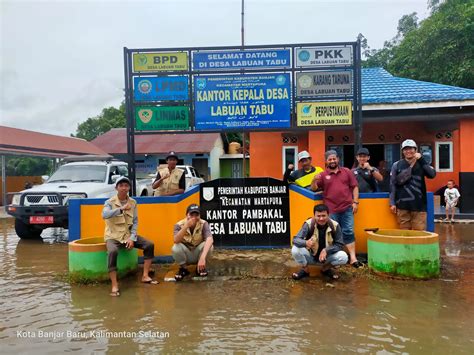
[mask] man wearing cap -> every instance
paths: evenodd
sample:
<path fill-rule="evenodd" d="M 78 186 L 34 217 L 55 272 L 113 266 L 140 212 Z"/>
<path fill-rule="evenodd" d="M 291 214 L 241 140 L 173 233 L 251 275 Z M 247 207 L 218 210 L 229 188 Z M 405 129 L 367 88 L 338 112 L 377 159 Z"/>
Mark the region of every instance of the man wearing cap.
<path fill-rule="evenodd" d="M 105 202 L 102 212 L 102 216 L 105 221 L 105 233 L 104 237 L 108 254 L 108 270 L 112 285 L 111 296 L 120 296 L 117 278 L 117 259 L 119 248 L 125 248 L 129 249 L 134 248 L 142 249 L 144 254 L 144 262 L 143 273 L 141 281 L 145 283 L 155 284 L 159 283 L 149 277 L 150 268 L 154 257 L 154 243 L 136 234 L 138 223 L 136 201 L 128 196 L 131 184 L 129 179 L 125 177 L 120 177 L 116 182 L 116 186 L 117 194 Z"/>
<path fill-rule="evenodd" d="M 356 158 L 358 163 L 358 166 L 352 170 L 357 180 L 359 189 L 359 193 L 366 193 L 377 192 L 377 183 L 383 180 L 382 174 L 374 167 L 370 166 L 369 162 L 370 156 L 368 148 L 360 148 L 357 152 Z"/>
<path fill-rule="evenodd" d="M 354 227 L 354 214 L 358 211 L 359 197 L 359 191 L 357 181 L 352 171 L 344 167 L 340 167 L 337 152 L 333 150 L 330 150 L 325 153 L 326 163 L 326 170 L 314 178 L 311 187 L 314 192 L 320 187 L 323 191 L 323 197 L 324 203 L 328 206 L 330 213 L 330 218 L 335 221 L 341 226 L 344 243 L 349 253 L 350 263 L 353 267 L 357 268 L 363 265 L 356 259 Z"/>
<path fill-rule="evenodd" d="M 197 276 L 205 277 L 209 274 L 206 268 L 207 261 L 212 251 L 213 239 L 208 222 L 200 218 L 200 208 L 197 204 L 192 204 L 187 207 L 186 213 L 186 217 L 175 224 L 174 231 L 174 244 L 172 248 L 172 254 L 175 261 L 179 266 L 179 270 L 175 276 L 176 281 L 180 281 L 186 276 L 190 274 L 187 268 L 188 264 L 197 264 L 196 272 Z"/>
<path fill-rule="evenodd" d="M 185 176 L 184 171 L 176 167 L 178 161 L 178 157 L 174 151 L 171 151 L 168 155 L 166 159 L 168 166 L 162 169 L 159 169 L 155 180 L 152 185 L 152 188 L 155 189 L 154 196 L 171 196 L 183 193 L 185 190 Z"/>
<path fill-rule="evenodd" d="M 314 177 L 315 176 L 323 171 L 323 169 L 319 167 L 313 167 L 311 163 L 312 163 L 312 159 L 310 155 L 307 151 L 303 151 L 298 154 L 298 161 L 301 165 L 301 169 L 293 171 L 294 165 L 290 164 L 285 172 L 283 180 L 289 183 L 293 183 L 304 188 L 311 189 L 311 183 Z"/>
<path fill-rule="evenodd" d="M 425 177 L 432 179 L 436 176 L 436 172 L 434 168 L 429 165 L 422 155 L 418 152 L 416 142 L 410 139 L 406 139 L 402 144 L 402 154 L 403 158 L 393 164 L 390 176 L 390 210 L 397 215 L 397 221 L 400 229 L 425 230 L 426 226 L 427 195 L 426 190 Z"/>

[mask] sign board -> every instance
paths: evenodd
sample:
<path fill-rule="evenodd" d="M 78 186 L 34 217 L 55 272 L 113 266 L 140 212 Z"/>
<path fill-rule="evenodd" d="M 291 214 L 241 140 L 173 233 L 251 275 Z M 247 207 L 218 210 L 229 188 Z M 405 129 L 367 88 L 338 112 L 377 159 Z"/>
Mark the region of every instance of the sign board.
<path fill-rule="evenodd" d="M 337 101 L 335 102 L 307 102 L 297 103 L 297 126 L 302 127 L 320 127 L 337 125 L 339 126 L 348 125 L 352 125 L 352 101 Z"/>
<path fill-rule="evenodd" d="M 296 48 L 296 67 L 311 67 L 334 66 L 349 66 L 353 64 L 353 59 L 352 46 L 320 46 L 312 47 Z"/>
<path fill-rule="evenodd" d="M 353 94 L 352 85 L 352 71 L 346 70 L 347 71 L 342 70 L 340 71 L 330 71 L 308 72 L 300 72 L 296 73 L 296 97 L 310 97 L 341 96 L 348 96 Z"/>
<path fill-rule="evenodd" d="M 188 100 L 189 96 L 188 87 L 188 78 L 185 76 L 167 76 L 163 77 L 134 77 L 134 101 L 177 101 Z"/>
<path fill-rule="evenodd" d="M 239 178 L 213 180 L 200 184 L 200 197 L 201 217 L 208 222 L 214 238 L 214 245 L 219 246 L 290 246 L 289 206 L 289 195 L 288 186 L 283 181 L 271 178 L 249 178 L 245 179 Z"/>
<path fill-rule="evenodd" d="M 291 66 L 290 59 L 290 49 L 263 49 L 261 50 L 220 51 L 215 51 L 193 52 L 192 56 L 193 70 L 223 70 L 247 68 L 287 68 Z"/>
<path fill-rule="evenodd" d="M 185 106 L 139 106 L 135 108 L 135 117 L 136 129 L 140 131 L 167 130 L 190 130 L 189 117 L 189 107 Z"/>
<path fill-rule="evenodd" d="M 188 70 L 188 57 L 187 52 L 156 52 L 152 53 L 133 53 L 133 72 L 148 72 L 171 71 L 183 71 Z"/>
<path fill-rule="evenodd" d="M 290 127 L 290 103 L 291 91 L 289 74 L 259 74 L 249 75 L 222 76 L 195 76 L 194 89 L 195 125 L 196 130 L 239 129 L 284 128 Z"/>

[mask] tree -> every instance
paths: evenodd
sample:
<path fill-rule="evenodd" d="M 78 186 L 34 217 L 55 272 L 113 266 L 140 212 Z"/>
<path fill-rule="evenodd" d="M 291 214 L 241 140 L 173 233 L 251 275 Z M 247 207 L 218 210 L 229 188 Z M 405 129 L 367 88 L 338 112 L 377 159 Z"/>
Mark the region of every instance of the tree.
<path fill-rule="evenodd" d="M 460 0 L 448 0 L 442 3 L 436 2 L 436 8 L 430 17 L 423 21 L 419 27 L 409 32 L 401 43 L 394 48 L 392 60 L 388 63 L 388 70 L 393 74 L 414 79 L 470 88 L 474 88 L 474 41 L 472 40 L 474 31 L 474 7 L 470 1 Z"/>
<path fill-rule="evenodd" d="M 108 131 L 113 128 L 121 128 L 126 127 L 125 110 L 125 105 L 123 101 L 118 109 L 114 107 L 109 107 L 102 110 L 101 114 L 95 117 L 89 118 L 85 121 L 79 124 L 75 135 L 71 135 L 76 137 L 86 139 L 84 140 L 90 141 L 94 139 L 98 136 Z"/>
<path fill-rule="evenodd" d="M 383 48 L 379 50 L 370 50 L 370 46 L 364 50 L 366 60 L 363 63 L 363 67 L 382 67 L 395 75 L 425 81 L 470 88 L 474 88 L 474 43 L 471 38 L 474 31 L 474 7 L 470 1 L 460 0 L 428 0 L 428 6 L 431 11 L 431 16 L 419 23 L 416 13 L 404 16 L 399 20 L 396 36 L 390 40 L 385 42 Z"/>
<path fill-rule="evenodd" d="M 406 35 L 418 27 L 418 21 L 417 12 L 410 13 L 412 14 L 402 16 L 398 22 L 397 31 L 397 35 L 390 40 L 384 42 L 383 48 L 379 50 L 375 49 L 371 50 L 367 43 L 367 41 L 363 35 L 359 34 L 358 38 L 362 37 L 361 44 L 363 50 L 362 55 L 367 59 L 362 63 L 362 67 L 380 67 L 387 68 L 394 55 L 394 48 L 401 43 Z"/>
<path fill-rule="evenodd" d="M 48 158 L 24 157 L 10 157 L 7 159 L 6 170 L 6 174 L 9 176 L 32 176 L 47 175 L 51 173 L 52 167 L 52 160 Z"/>

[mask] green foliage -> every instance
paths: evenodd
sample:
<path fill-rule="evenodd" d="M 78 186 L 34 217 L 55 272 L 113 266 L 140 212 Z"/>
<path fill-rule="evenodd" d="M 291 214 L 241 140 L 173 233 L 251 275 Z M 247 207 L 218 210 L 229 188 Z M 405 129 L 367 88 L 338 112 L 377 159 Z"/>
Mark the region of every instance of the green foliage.
<path fill-rule="evenodd" d="M 123 101 L 118 109 L 114 107 L 109 107 L 102 110 L 101 114 L 95 117 L 89 118 L 85 121 L 79 124 L 76 132 L 75 137 L 82 138 L 88 141 L 95 139 L 99 135 L 103 134 L 113 128 L 121 128 L 126 127 L 125 110 L 125 105 Z"/>
<path fill-rule="evenodd" d="M 474 6 L 472 1 L 458 0 L 429 0 L 428 5 L 432 15 L 420 23 L 415 13 L 403 16 L 399 21 L 396 36 L 390 40 L 385 42 L 383 48 L 379 50 L 371 50 L 366 43 L 363 53 L 366 59 L 363 63 L 363 67 L 383 67 L 394 75 L 419 80 L 469 88 L 474 88 L 474 41 L 472 40 L 474 31 Z"/>
<path fill-rule="evenodd" d="M 463 0 L 449 0 L 439 5 L 437 10 L 416 29 L 407 34 L 404 40 L 393 50 L 393 59 L 389 62 L 388 70 L 396 75 L 424 81 L 430 81 L 445 84 L 470 88 L 474 88 L 474 43 L 473 39 L 474 29 L 474 6 L 472 2 Z"/>
<path fill-rule="evenodd" d="M 23 157 L 16 158 L 10 157 L 7 159 L 6 170 L 6 174 L 9 176 L 32 176 L 49 175 L 52 169 L 52 160 L 47 158 Z"/>

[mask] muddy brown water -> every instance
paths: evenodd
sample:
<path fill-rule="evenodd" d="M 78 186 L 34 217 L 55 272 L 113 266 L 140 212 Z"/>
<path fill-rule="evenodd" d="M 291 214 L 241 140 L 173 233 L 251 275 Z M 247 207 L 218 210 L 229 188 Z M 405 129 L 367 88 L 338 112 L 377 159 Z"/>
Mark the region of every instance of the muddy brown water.
<path fill-rule="evenodd" d="M 452 354 L 472 353 L 474 348 L 474 225 L 436 225 L 436 231 L 441 235 L 442 272 L 440 279 L 428 281 L 407 281 L 386 279 L 370 275 L 367 270 L 354 272 L 349 268 L 341 270 L 341 281 L 331 283 L 317 276 L 303 282 L 294 282 L 287 277 L 291 266 L 289 250 L 261 251 L 217 251 L 211 276 L 208 281 L 163 282 L 157 286 L 140 284 L 137 276 L 121 281 L 122 295 L 118 298 L 109 297 L 109 284 L 71 285 L 64 276 L 67 271 L 67 232 L 60 229 L 46 230 L 40 242 L 19 240 L 14 232 L 11 219 L 1 219 L 0 224 L 0 335 L 1 353 L 25 353 L 35 351 L 41 353 L 122 353 L 253 352 L 307 353 Z M 157 266 L 157 275 L 162 279 L 167 266 Z"/>

